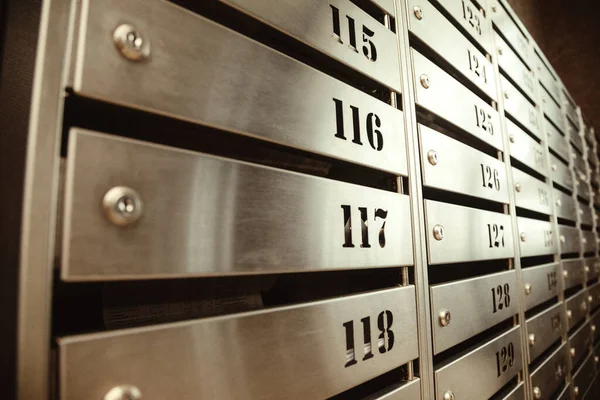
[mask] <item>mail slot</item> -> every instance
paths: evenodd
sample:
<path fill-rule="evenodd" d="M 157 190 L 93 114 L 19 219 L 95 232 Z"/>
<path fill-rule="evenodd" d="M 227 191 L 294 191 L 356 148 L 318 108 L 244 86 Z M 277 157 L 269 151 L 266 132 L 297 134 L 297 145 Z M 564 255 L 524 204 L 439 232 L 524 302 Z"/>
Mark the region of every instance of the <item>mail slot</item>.
<path fill-rule="evenodd" d="M 424 186 L 455 192 L 504 203 L 508 203 L 508 189 L 505 164 L 501 161 L 427 127 L 419 124 L 421 156 L 423 172 L 423 182 Z"/>
<path fill-rule="evenodd" d="M 569 352 L 572 360 L 571 365 L 576 366 L 583 357 L 590 353 L 589 352 L 592 341 L 590 326 L 589 322 L 585 322 L 582 326 L 575 331 L 569 338 Z"/>
<path fill-rule="evenodd" d="M 446 61 L 459 71 L 490 98 L 496 99 L 495 74 L 491 62 L 448 20 L 428 1 L 418 0 L 408 0 L 408 9 L 412 10 L 418 6 L 422 11 L 419 18 L 413 12 L 409 13 L 408 24 L 409 31 L 415 35 Z"/>
<path fill-rule="evenodd" d="M 585 318 L 588 308 L 588 294 L 586 289 L 581 290 L 581 291 L 566 299 L 565 302 L 568 326 L 568 331 L 574 326 L 578 324 L 581 320 Z"/>
<path fill-rule="evenodd" d="M 533 267 L 523 268 L 521 272 L 522 275 L 523 289 L 526 310 L 544 302 L 558 295 L 560 289 L 558 284 L 560 273 L 560 266 L 557 262 Z"/>
<path fill-rule="evenodd" d="M 574 260 L 562 261 L 563 276 L 564 282 L 564 289 L 566 290 L 578 285 L 582 284 L 586 281 L 585 277 L 584 266 L 584 261 L 585 260 L 581 259 Z"/>
<path fill-rule="evenodd" d="M 530 175 L 515 168 L 512 168 L 513 179 L 515 187 L 515 199 L 517 207 L 539 212 L 548 215 L 552 212 L 551 206 L 550 189 L 549 185 L 542 181 Z"/>
<path fill-rule="evenodd" d="M 502 142 L 498 112 L 451 76 L 415 50 L 411 48 L 411 53 L 414 69 L 414 77 L 416 84 L 416 101 L 418 105 L 443 118 L 481 140 L 502 151 Z M 422 82 L 422 77 L 427 77 L 428 85 L 424 86 Z"/>
<path fill-rule="evenodd" d="M 544 176 L 548 176 L 548 170 L 546 162 L 545 151 L 541 144 L 536 141 L 510 120 L 506 119 L 507 132 L 509 139 L 509 147 L 511 156 L 534 170 Z"/>
<path fill-rule="evenodd" d="M 517 55 L 498 33 L 494 32 L 494 38 L 496 45 L 498 56 L 498 62 L 501 69 L 507 73 L 517 84 L 531 99 L 535 99 L 535 79 L 532 73 L 522 62 Z"/>
<path fill-rule="evenodd" d="M 554 99 L 554 100 L 560 104 L 561 101 L 560 92 L 557 82 L 552 73 L 548 68 L 545 61 L 541 59 L 543 58 L 536 52 L 535 56 L 536 65 L 540 82 L 548 92 Z"/>
<path fill-rule="evenodd" d="M 501 3 L 497 3 L 492 9 L 491 16 L 493 23 L 525 62 L 529 66 L 531 66 L 531 59 L 530 48 L 528 42 L 528 40 L 525 35 L 520 29 Z"/>
<path fill-rule="evenodd" d="M 573 178 L 569 169 L 569 167 L 560 160 L 551 154 L 550 156 L 551 176 L 553 181 L 566 188 L 572 190 L 573 188 Z"/>
<path fill-rule="evenodd" d="M 65 201 L 70 212 L 65 213 L 62 276 L 68 280 L 136 279 L 286 272 L 325 269 L 345 269 L 408 265 L 413 263 L 409 200 L 407 196 L 206 155 L 73 128 L 69 141 Z M 124 196 L 140 209 L 139 219 L 124 218 L 112 203 Z"/>
<path fill-rule="evenodd" d="M 541 90 L 542 108 L 544 113 L 559 129 L 563 129 L 564 124 L 563 115 L 560 107 L 550 95 L 543 87 Z"/>
<path fill-rule="evenodd" d="M 477 6 L 470 1 L 456 0 L 439 0 L 437 3 L 459 24 L 463 27 L 465 31 L 469 33 L 472 38 L 483 47 L 488 54 L 492 54 L 491 47 L 490 28 L 484 12 Z"/>
<path fill-rule="evenodd" d="M 531 363 L 555 342 L 559 340 L 564 329 L 566 329 L 566 316 L 563 302 L 559 303 L 535 315 L 527 320 L 527 332 L 529 355 L 529 362 Z"/>
<path fill-rule="evenodd" d="M 432 328 L 433 336 L 434 354 L 437 354 L 475 335 L 496 324 L 513 316 L 517 311 L 518 290 L 516 284 L 516 274 L 514 270 L 486 276 L 437 285 L 430 287 Z M 445 313 L 450 313 L 452 321 L 448 324 L 444 317 Z"/>
<path fill-rule="evenodd" d="M 555 253 L 556 245 L 553 238 L 552 223 L 545 221 L 522 217 L 517 217 L 517 222 L 519 233 L 519 244 L 521 257 L 537 256 L 542 255 L 551 254 Z"/>
<path fill-rule="evenodd" d="M 141 109 L 317 153 L 400 174 L 407 175 L 406 153 L 402 112 L 363 92 L 235 32 L 166 1 L 134 0 L 111 3 L 101 0 L 83 2 L 80 51 L 76 53 L 74 91 L 80 95 Z M 279 12 L 309 35 L 305 40 L 316 40 L 342 60 L 394 88 L 400 91 L 400 74 L 397 49 L 397 36 L 349 1 L 335 0 L 330 4 L 316 0 L 300 3 L 290 0 L 278 2 L 278 7 L 268 7 Z M 111 38 L 114 28 L 124 21 L 136 21 L 136 28 L 152 39 L 151 62 L 135 63 L 121 56 Z M 360 48 L 356 52 L 333 38 L 331 30 L 331 14 L 334 6 L 339 6 L 340 21 L 347 21 L 345 14 L 355 19 L 356 29 L 366 28 L 376 36 L 360 43 L 377 45 L 377 61 L 367 59 Z M 245 5 L 268 6 L 263 2 L 245 1 Z M 310 22 L 311 30 L 301 27 L 300 19 Z M 283 7 L 297 12 L 281 13 Z M 193 40 L 182 40 L 181 32 Z"/>
<path fill-rule="evenodd" d="M 165 324 L 142 328 L 64 337 L 59 339 L 61 399 L 102 398 L 111 387 L 125 383 L 136 386 L 148 398 L 169 399 L 176 393 L 193 399 L 238 398 L 281 398 L 281 392 L 291 397 L 325 398 L 341 392 L 402 365 L 418 356 L 415 295 L 414 285 L 294 306 L 207 319 Z M 166 381 L 157 377 L 171 376 L 176 366 L 177 381 Z M 239 384 L 230 384 L 233 376 L 244 381 Z"/>
<path fill-rule="evenodd" d="M 441 368 L 435 371 L 435 389 L 437 394 L 436 399 L 443 399 L 445 391 L 451 391 L 456 399 L 477 400 L 488 398 L 502 387 L 516 375 L 521 369 L 522 362 L 521 357 L 521 348 L 520 327 L 516 326 L 507 332 L 487 343 L 480 346 Z"/>
<path fill-rule="evenodd" d="M 580 230 L 576 228 L 560 225 L 559 226 L 559 239 L 561 243 L 561 252 L 562 254 L 566 253 L 579 252 L 581 251 Z"/>
<path fill-rule="evenodd" d="M 561 218 L 567 219 L 573 221 L 577 221 L 577 208 L 576 203 L 572 195 L 565 193 L 558 189 L 553 189 L 557 216 Z"/>
<path fill-rule="evenodd" d="M 430 264 L 452 263 L 492 259 L 509 258 L 514 256 L 511 220 L 509 215 L 486 211 L 429 200 L 425 200 L 425 209 L 427 234 L 428 256 Z"/>
<path fill-rule="evenodd" d="M 549 148 L 565 160 L 569 160 L 569 143 L 565 136 L 549 121 L 545 118 L 543 124 L 546 132 L 548 144 Z"/>
<path fill-rule="evenodd" d="M 564 382 L 568 372 L 567 345 L 564 344 L 556 350 L 538 367 L 534 371 L 530 373 L 532 390 L 541 394 L 540 398 L 549 398 Z"/>
<path fill-rule="evenodd" d="M 533 104 L 514 87 L 507 79 L 500 75 L 500 80 L 504 98 L 504 105 L 506 112 L 512 116 L 533 134 L 539 137 L 540 135 L 540 124 L 537 111 Z"/>

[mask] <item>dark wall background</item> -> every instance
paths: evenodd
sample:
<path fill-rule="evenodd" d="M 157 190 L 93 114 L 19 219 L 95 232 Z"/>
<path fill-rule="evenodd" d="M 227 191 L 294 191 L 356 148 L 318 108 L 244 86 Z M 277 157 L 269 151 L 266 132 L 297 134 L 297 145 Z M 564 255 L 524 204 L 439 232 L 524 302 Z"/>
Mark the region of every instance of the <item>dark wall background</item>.
<path fill-rule="evenodd" d="M 595 128 L 597 137 L 600 137 L 600 2 L 596 0 L 507 0 L 525 25 L 546 56 L 576 102 L 581 108 L 584 115 Z"/>

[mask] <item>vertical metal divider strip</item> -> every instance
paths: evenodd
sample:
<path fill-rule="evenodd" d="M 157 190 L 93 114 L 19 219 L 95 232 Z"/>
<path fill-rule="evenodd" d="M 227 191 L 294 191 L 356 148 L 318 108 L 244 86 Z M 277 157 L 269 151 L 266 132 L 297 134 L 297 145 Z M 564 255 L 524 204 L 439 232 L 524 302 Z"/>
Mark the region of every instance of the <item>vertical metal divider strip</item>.
<path fill-rule="evenodd" d="M 516 279 L 518 291 L 518 314 L 521 336 L 522 372 L 521 380 L 524 382 L 526 397 L 529 400 L 531 392 L 528 365 L 528 358 L 527 337 L 525 325 L 525 306 L 520 259 L 520 237 L 517 224 L 516 209 L 516 203 L 509 147 L 509 140 L 505 116 L 503 94 L 500 81 L 500 73 L 498 59 L 498 53 L 495 41 L 491 39 L 491 60 L 496 78 L 496 87 L 497 109 L 499 116 L 504 154 L 504 160 L 508 185 L 509 201 L 508 208 L 512 223 L 514 250 L 513 268 L 516 272 Z M 490 34 L 493 34 L 492 11 L 490 3 L 484 8 L 489 27 Z"/>
<path fill-rule="evenodd" d="M 402 87 L 403 93 L 401 94 L 406 136 L 406 143 L 408 166 L 410 203 L 413 232 L 414 267 L 416 294 L 418 335 L 419 339 L 419 372 L 421 380 L 421 399 L 428 400 L 435 398 L 433 369 L 432 336 L 431 320 L 429 312 L 430 306 L 428 284 L 426 239 L 423 194 L 422 196 L 420 157 L 417 127 L 412 63 L 410 61 L 410 48 L 407 24 L 409 12 L 407 8 L 406 0 L 395 0 L 397 30 L 400 59 Z"/>

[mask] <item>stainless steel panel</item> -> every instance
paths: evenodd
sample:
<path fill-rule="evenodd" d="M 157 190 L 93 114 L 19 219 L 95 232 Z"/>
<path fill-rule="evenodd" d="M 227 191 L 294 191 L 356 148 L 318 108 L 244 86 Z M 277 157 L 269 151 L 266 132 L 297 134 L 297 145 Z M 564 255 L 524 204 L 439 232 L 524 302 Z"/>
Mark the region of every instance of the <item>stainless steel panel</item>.
<path fill-rule="evenodd" d="M 538 73 L 539 80 L 544 87 L 553 98 L 556 102 L 561 103 L 560 89 L 558 83 L 540 56 L 535 51 L 535 62 Z"/>
<path fill-rule="evenodd" d="M 560 128 L 564 126 L 564 122 L 562 110 L 546 90 L 542 88 L 541 90 L 542 108 L 544 113 L 556 126 Z"/>
<path fill-rule="evenodd" d="M 538 114 L 534 105 L 513 86 L 507 79 L 500 75 L 500 80 L 504 98 L 505 111 L 513 117 L 532 133 L 538 137 L 540 137 L 540 124 L 538 118 Z"/>
<path fill-rule="evenodd" d="M 334 299 L 255 312 L 133 329 L 66 337 L 58 340 L 61 364 L 60 373 L 60 399 L 102 398 L 111 387 L 125 383 L 137 386 L 145 397 L 160 399 L 224 399 L 247 398 L 280 399 L 283 392 L 290 398 L 326 398 L 373 378 L 418 357 L 415 294 L 414 286 L 409 286 Z M 367 325 L 376 337 L 374 347 L 362 331 Z"/>
<path fill-rule="evenodd" d="M 596 373 L 594 363 L 593 355 L 589 355 L 578 370 L 572 375 L 572 380 L 573 394 L 577 393 L 576 398 L 581 398 L 593 381 Z"/>
<path fill-rule="evenodd" d="M 408 196 L 196 153 L 77 129 L 70 133 L 66 179 L 62 278 L 71 280 L 118 279 L 137 279 L 249 273 L 263 273 L 405 265 L 413 263 Z M 109 189 L 123 185 L 137 190 L 144 204 L 144 213 L 134 226 L 122 227 L 110 223 L 101 212 L 103 198 Z M 353 230 L 352 223 L 362 227 Z"/>
<path fill-rule="evenodd" d="M 596 257 L 590 257 L 584 259 L 585 281 L 589 281 L 598 277 L 600 273 L 600 259 Z"/>
<path fill-rule="evenodd" d="M 579 174 L 584 174 L 585 176 L 586 170 L 586 164 L 584 160 L 583 156 L 574 151 L 571 151 L 571 158 L 574 166 L 576 170 Z"/>
<path fill-rule="evenodd" d="M 435 371 L 435 389 L 437 394 L 436 399 L 443 399 L 443 394 L 449 390 L 453 393 L 456 399 L 467 400 L 479 400 L 489 397 L 503 386 L 521 370 L 522 361 L 521 356 L 521 348 L 520 327 L 518 326 L 473 350 L 454 361 Z"/>
<path fill-rule="evenodd" d="M 414 12 L 409 13 L 408 24 L 408 29 L 426 44 L 430 46 L 432 50 L 448 62 L 492 99 L 496 99 L 495 76 L 492 64 L 467 38 L 428 1 L 418 0 L 408 0 L 408 10 L 412 10 L 417 6 L 421 8 L 422 13 L 418 19 Z"/>
<path fill-rule="evenodd" d="M 568 331 L 579 322 L 585 318 L 588 308 L 588 295 L 587 290 L 583 289 L 565 300 L 566 314 L 567 312 Z"/>
<path fill-rule="evenodd" d="M 597 247 L 596 236 L 594 232 L 590 231 L 583 230 L 581 231 L 582 237 L 582 242 L 583 252 L 586 253 L 591 252 L 595 252 L 597 251 Z"/>
<path fill-rule="evenodd" d="M 564 382 L 568 372 L 567 346 L 564 344 L 553 352 L 540 366 L 530 373 L 532 389 L 538 388 L 541 394 L 541 398 L 548 399 Z"/>
<path fill-rule="evenodd" d="M 452 263 L 490 259 L 509 258 L 514 256 L 513 240 L 510 215 L 468 208 L 430 200 L 425 200 L 425 213 L 428 236 L 427 247 L 429 264 Z M 440 241 L 434 235 L 434 229 L 437 225 L 444 231 Z"/>
<path fill-rule="evenodd" d="M 560 339 L 563 329 L 566 329 L 566 316 L 563 302 L 560 302 L 541 312 L 527 320 L 527 332 L 529 356 L 529 363 L 533 362 L 538 357 L 553 343 Z"/>
<path fill-rule="evenodd" d="M 600 281 L 588 286 L 588 302 L 590 305 L 591 309 L 595 309 L 596 307 L 600 305 Z M 595 273 L 596 274 L 593 278 L 597 278 L 597 270 Z M 589 274 L 588 277 L 589 279 Z"/>
<path fill-rule="evenodd" d="M 531 59 L 530 48 L 527 39 L 521 30 L 517 26 L 505 9 L 501 3 L 496 3 L 496 6 L 492 8 L 491 17 L 494 24 L 502 34 L 507 41 L 517 52 L 527 65 L 532 66 Z"/>
<path fill-rule="evenodd" d="M 564 286 L 564 290 L 570 289 L 571 287 L 585 283 L 584 260 L 580 259 L 576 260 L 562 261 L 563 277 Z"/>
<path fill-rule="evenodd" d="M 599 337 L 600 339 L 600 310 L 597 310 L 593 316 L 591 317 L 590 326 L 592 332 L 593 338 L 594 341 L 598 340 Z M 597 348 L 596 352 L 599 357 L 600 355 L 600 351 L 599 353 Z"/>
<path fill-rule="evenodd" d="M 420 137 L 421 159 L 423 174 L 423 185 L 429 187 L 456 192 L 503 203 L 509 203 L 508 191 L 505 166 L 503 162 L 447 136 L 418 123 L 418 128 Z"/>
<path fill-rule="evenodd" d="M 590 197 L 590 193 L 589 186 L 586 179 L 585 175 L 584 175 L 577 173 L 575 175 L 575 184 L 578 197 L 580 197 L 588 201 Z"/>
<path fill-rule="evenodd" d="M 414 75 L 416 91 L 415 95 L 417 104 L 447 120 L 455 125 L 496 148 L 502 150 L 502 141 L 498 113 L 491 106 L 429 60 L 412 48 L 411 52 L 414 68 Z M 427 89 L 422 85 L 421 80 L 422 75 L 428 76 L 430 82 Z"/>
<path fill-rule="evenodd" d="M 552 213 L 552 208 L 550 192 L 550 186 L 546 183 L 530 175 L 515 168 L 512 168 L 513 180 L 515 187 L 515 198 L 516 206 L 548 215 Z"/>
<path fill-rule="evenodd" d="M 579 252 L 581 251 L 581 242 L 579 233 L 579 229 L 567 226 L 559 225 L 559 239 L 561 243 L 561 253 L 564 254 L 564 253 Z"/>
<path fill-rule="evenodd" d="M 573 103 L 571 101 L 566 95 L 563 104 L 566 115 L 571 118 L 569 118 L 575 125 L 578 130 L 580 127 L 578 114 L 577 116 L 577 106 Z"/>
<path fill-rule="evenodd" d="M 567 386 L 564 387 L 561 392 L 557 395 L 556 400 L 571 400 L 571 388 L 567 382 Z"/>
<path fill-rule="evenodd" d="M 577 365 L 581 359 L 589 353 L 590 348 L 592 341 L 592 337 L 589 322 L 585 322 L 582 326 L 577 329 L 574 333 L 570 335 L 568 343 L 569 343 L 569 351 L 571 358 L 571 365 Z"/>
<path fill-rule="evenodd" d="M 419 378 L 415 378 L 414 380 L 409 382 L 398 385 L 398 388 L 386 392 L 385 394 L 381 395 L 376 394 L 376 395 L 365 398 L 363 400 L 416 400 L 421 398 L 421 382 Z"/>
<path fill-rule="evenodd" d="M 506 118 L 507 132 L 509 139 L 509 145 L 510 155 L 516 159 L 544 176 L 548 177 L 548 167 L 547 169 L 544 147 L 511 121 Z"/>
<path fill-rule="evenodd" d="M 557 216 L 561 218 L 567 219 L 573 221 L 577 221 L 577 207 L 576 202 L 572 195 L 564 193 L 563 191 L 556 189 L 553 190 Z"/>
<path fill-rule="evenodd" d="M 582 224 L 592 226 L 594 222 L 594 218 L 593 220 L 594 214 L 592 208 L 580 202 L 577 202 L 577 205 L 580 217 L 580 220 Z"/>
<path fill-rule="evenodd" d="M 565 136 L 549 121 L 545 118 L 543 123 L 545 128 L 548 145 L 550 148 L 564 159 L 567 160 L 569 159 L 569 143 Z"/>
<path fill-rule="evenodd" d="M 519 244 L 521 252 L 521 257 L 537 256 L 541 255 L 552 254 L 556 252 L 556 243 L 554 242 L 551 222 L 543 221 L 522 217 L 518 217 L 517 222 L 519 233 Z"/>
<path fill-rule="evenodd" d="M 560 263 L 552 263 L 533 267 L 523 268 L 521 272 L 524 289 L 522 293 L 524 293 L 526 311 L 527 310 L 552 298 L 558 295 L 560 288 L 558 283 L 560 276 Z"/>
<path fill-rule="evenodd" d="M 568 122 L 565 124 L 568 132 L 568 135 L 573 146 L 579 150 L 579 152 L 583 153 L 583 140 L 579 133 L 579 131 L 573 125 L 571 122 Z"/>
<path fill-rule="evenodd" d="M 535 87 L 535 78 L 530 70 L 525 65 L 517 55 L 498 33 L 494 32 L 494 38 L 498 55 L 498 61 L 500 68 L 506 72 L 506 74 L 510 76 L 531 100 L 536 98 Z"/>
<path fill-rule="evenodd" d="M 407 175 L 403 118 L 400 111 L 331 77 L 232 31 L 165 1 L 117 0 L 104 1 L 92 0 L 83 16 L 90 17 L 81 23 L 82 29 L 74 85 L 75 91 L 81 95 L 142 109 L 342 159 L 400 174 Z M 152 39 L 152 59 L 142 63 L 131 62 L 120 55 L 111 39 L 112 32 L 121 21 L 134 22 L 137 29 Z M 385 55 L 393 58 L 387 68 L 365 59 L 367 64 L 381 74 L 399 82 L 396 36 L 381 26 L 392 41 L 393 49 Z M 325 38 L 345 52 L 348 46 L 342 46 L 328 33 Z M 312 33 L 318 33 L 318 25 L 311 16 Z M 348 1 L 336 0 L 335 4 L 342 3 L 353 9 L 358 9 Z M 330 11 L 328 3 L 311 1 Z M 181 34 L 195 39 L 182 42 Z M 358 129 L 354 129 L 353 115 L 357 117 Z M 283 2 L 273 9 L 282 11 Z M 291 17 L 297 20 L 301 13 L 294 13 Z M 365 58 L 352 52 L 352 57 Z"/>
<path fill-rule="evenodd" d="M 562 186 L 568 189 L 573 189 L 573 178 L 571 172 L 566 164 L 551 154 L 550 153 L 551 174 L 552 180 Z"/>
<path fill-rule="evenodd" d="M 524 383 L 521 383 L 517 385 L 518 386 L 507 395 L 500 400 L 525 400 L 525 392 Z"/>
<path fill-rule="evenodd" d="M 221 0 L 279 30 L 373 78 L 383 84 L 397 91 L 401 90 L 398 44 L 398 37 L 386 27 L 348 0 L 330 0 L 326 2 L 319 0 L 310 0 L 299 2 L 295 0 L 278 0 L 276 7 L 269 1 L 241 0 Z"/>
<path fill-rule="evenodd" d="M 480 7 L 475 5 L 469 0 L 437 0 L 437 2 L 476 40 L 484 49 L 489 54 L 491 54 L 491 41 L 490 26 Z"/>
<path fill-rule="evenodd" d="M 514 270 L 486 276 L 437 285 L 430 287 L 431 311 L 434 354 L 437 354 L 459 343 L 512 316 L 517 313 L 518 291 L 516 284 L 516 274 Z M 442 325 L 439 315 L 440 310 L 447 310 L 451 316 L 451 323 Z"/>

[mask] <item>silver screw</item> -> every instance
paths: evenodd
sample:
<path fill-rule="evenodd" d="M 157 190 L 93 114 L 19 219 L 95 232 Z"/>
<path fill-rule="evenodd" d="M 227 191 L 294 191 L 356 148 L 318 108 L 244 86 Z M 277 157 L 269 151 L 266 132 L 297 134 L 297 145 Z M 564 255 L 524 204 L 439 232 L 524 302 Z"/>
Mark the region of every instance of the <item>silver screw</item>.
<path fill-rule="evenodd" d="M 525 288 L 525 293 L 526 295 L 530 295 L 532 292 L 532 288 L 531 284 L 527 283 L 526 285 L 525 283 L 524 290 Z"/>
<path fill-rule="evenodd" d="M 600 361 L 600 357 L 596 356 L 594 356 L 594 361 L 597 365 Z"/>
<path fill-rule="evenodd" d="M 533 395 L 535 399 L 541 399 L 542 393 L 540 388 L 538 387 L 534 387 L 533 390 Z"/>
<path fill-rule="evenodd" d="M 508 91 L 504 91 L 504 95 L 505 99 L 508 99 L 509 98 L 509 94 Z"/>
<path fill-rule="evenodd" d="M 494 2 L 494 4 L 492 4 L 491 8 L 493 12 L 496 12 L 497 10 L 497 6 Z"/>
<path fill-rule="evenodd" d="M 420 79 L 421 85 L 426 89 L 430 87 L 430 81 L 429 76 L 425 74 L 421 74 Z"/>
<path fill-rule="evenodd" d="M 518 193 L 519 192 L 521 191 L 521 187 L 520 183 L 516 183 L 515 185 L 515 189 Z"/>
<path fill-rule="evenodd" d="M 442 225 L 436 224 L 433 228 L 433 234 L 435 239 L 439 241 L 441 241 L 444 237 L 444 229 Z"/>
<path fill-rule="evenodd" d="M 526 240 L 526 235 L 525 233 L 521 233 L 520 236 L 520 240 L 523 242 L 527 241 Z"/>
<path fill-rule="evenodd" d="M 513 143 L 515 142 L 515 137 L 512 133 L 509 137 L 510 142 Z"/>
<path fill-rule="evenodd" d="M 116 186 L 107 191 L 103 199 L 102 204 L 105 215 L 110 221 L 116 225 L 124 227 L 130 226 L 138 220 L 142 216 L 143 210 L 143 203 L 139 194 L 134 189 L 123 186 Z"/>
<path fill-rule="evenodd" d="M 575 386 L 573 390 L 573 391 L 576 397 L 577 395 L 578 397 L 579 391 L 579 387 L 577 386 Z"/>
<path fill-rule="evenodd" d="M 124 57 L 133 61 L 142 61 L 148 58 L 150 54 L 150 41 L 146 38 L 137 30 L 131 25 L 127 24 L 123 24 L 118 26 L 113 33 L 113 40 L 115 45 Z"/>
<path fill-rule="evenodd" d="M 503 50 L 502 47 L 498 47 L 498 48 L 497 50 L 499 55 L 502 55 L 503 54 Z"/>
<path fill-rule="evenodd" d="M 597 328 L 596 327 L 595 325 L 591 325 L 591 331 L 594 332 L 595 332 Z"/>
<path fill-rule="evenodd" d="M 560 199 L 557 199 L 556 202 L 556 206 L 558 207 L 562 206 L 560 205 L 562 204 Z"/>
<path fill-rule="evenodd" d="M 455 397 L 452 391 L 449 390 L 445 392 L 443 396 L 443 400 L 455 400 Z"/>
<path fill-rule="evenodd" d="M 429 150 L 427 154 L 428 160 L 431 163 L 429 164 L 436 165 L 438 162 L 438 155 L 436 151 L 434 150 Z"/>
<path fill-rule="evenodd" d="M 566 278 L 568 277 L 568 271 L 564 270 L 566 271 L 563 271 L 563 275 L 565 279 Z"/>
<path fill-rule="evenodd" d="M 571 356 L 574 357 L 576 353 L 576 352 L 575 348 L 571 348 L 570 351 Z"/>
<path fill-rule="evenodd" d="M 413 9 L 415 17 L 419 20 L 422 20 L 423 18 L 423 11 L 421 7 L 419 6 L 415 6 Z"/>
<path fill-rule="evenodd" d="M 535 344 L 535 335 L 536 334 L 532 333 L 528 335 L 528 339 L 530 346 L 534 346 Z"/>
<path fill-rule="evenodd" d="M 438 316 L 439 318 L 439 322 L 441 326 L 447 326 L 450 324 L 451 320 L 451 315 L 448 309 L 441 309 L 439 312 Z"/>
<path fill-rule="evenodd" d="M 584 267 L 584 271 L 586 274 L 590 272 L 590 270 L 589 266 L 585 265 Z"/>
<path fill-rule="evenodd" d="M 571 310 L 567 310 L 567 318 L 570 319 L 572 318 L 572 312 Z"/>
<path fill-rule="evenodd" d="M 552 164 L 551 167 L 552 170 L 555 171 L 557 170 L 557 166 L 556 164 Z"/>
<path fill-rule="evenodd" d="M 565 243 L 566 240 L 564 235 L 560 235 L 560 238 L 559 238 L 562 243 Z"/>
<path fill-rule="evenodd" d="M 121 385 L 113 388 L 105 395 L 103 400 L 142 400 L 142 394 L 140 390 L 136 386 L 130 385 Z"/>
<path fill-rule="evenodd" d="M 588 298 L 588 302 L 591 304 L 593 301 L 593 296 L 589 295 Z"/>

